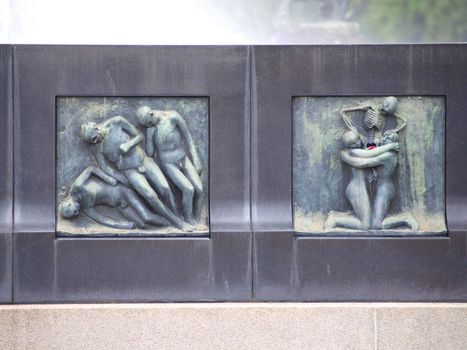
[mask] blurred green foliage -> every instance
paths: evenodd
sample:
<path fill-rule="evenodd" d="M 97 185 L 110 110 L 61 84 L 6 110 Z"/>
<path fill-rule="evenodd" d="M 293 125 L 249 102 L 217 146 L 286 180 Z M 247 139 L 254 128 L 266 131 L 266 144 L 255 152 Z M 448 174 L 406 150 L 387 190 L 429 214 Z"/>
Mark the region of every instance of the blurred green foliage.
<path fill-rule="evenodd" d="M 354 21 L 360 24 L 363 33 L 371 35 L 373 40 L 385 42 L 458 42 L 467 41 L 467 0 L 347 0 L 346 20 Z"/>

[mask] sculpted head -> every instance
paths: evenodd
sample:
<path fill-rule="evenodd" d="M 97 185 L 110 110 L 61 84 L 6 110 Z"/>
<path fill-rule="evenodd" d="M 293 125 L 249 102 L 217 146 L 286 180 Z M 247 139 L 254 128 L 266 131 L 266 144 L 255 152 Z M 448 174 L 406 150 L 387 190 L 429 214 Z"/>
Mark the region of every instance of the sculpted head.
<path fill-rule="evenodd" d="M 59 212 L 61 216 L 67 219 L 71 219 L 79 215 L 79 213 L 80 205 L 78 201 L 74 199 L 73 198 L 72 196 L 68 196 L 60 203 L 59 208 Z"/>
<path fill-rule="evenodd" d="M 392 96 L 390 96 L 385 98 L 384 99 L 381 108 L 381 113 L 385 115 L 390 115 L 394 113 L 397 108 L 398 102 L 396 98 Z"/>
<path fill-rule="evenodd" d="M 137 109 L 136 115 L 141 125 L 145 127 L 154 127 L 159 121 L 165 112 L 164 111 L 154 110 L 152 109 L 148 106 L 143 106 Z"/>
<path fill-rule="evenodd" d="M 394 131 L 389 130 L 384 133 L 382 142 L 383 146 L 385 144 L 397 142 L 399 141 L 399 137 L 398 133 Z"/>
<path fill-rule="evenodd" d="M 162 118 L 164 118 L 176 116 L 180 116 L 178 112 L 174 110 L 154 110 L 147 106 L 143 106 L 137 109 L 136 115 L 141 125 L 148 127 L 153 127 L 157 125 Z"/>
<path fill-rule="evenodd" d="M 342 137 L 342 141 L 343 141 L 345 147 L 350 148 L 361 148 L 361 141 L 357 132 L 350 130 L 344 133 Z"/>
<path fill-rule="evenodd" d="M 98 143 L 102 141 L 104 137 L 104 133 L 102 129 L 97 123 L 93 122 L 87 122 L 82 124 L 80 132 L 80 136 L 87 142 L 93 144 L 94 144 Z"/>
<path fill-rule="evenodd" d="M 137 118 L 141 125 L 148 127 L 153 126 L 153 118 L 154 114 L 152 110 L 149 106 L 142 106 L 137 109 L 136 114 Z"/>

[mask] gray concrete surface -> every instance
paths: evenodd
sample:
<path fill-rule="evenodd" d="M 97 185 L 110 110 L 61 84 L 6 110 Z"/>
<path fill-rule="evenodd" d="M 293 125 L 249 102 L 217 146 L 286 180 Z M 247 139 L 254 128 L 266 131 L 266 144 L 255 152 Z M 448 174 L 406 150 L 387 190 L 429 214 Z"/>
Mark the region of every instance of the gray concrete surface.
<path fill-rule="evenodd" d="M 212 304 L 144 304 L 6 305 L 0 306 L 0 349 L 9 349 L 134 349 L 353 349 L 465 349 L 467 345 L 467 304 L 421 303 L 259 303 L 216 303 Z"/>

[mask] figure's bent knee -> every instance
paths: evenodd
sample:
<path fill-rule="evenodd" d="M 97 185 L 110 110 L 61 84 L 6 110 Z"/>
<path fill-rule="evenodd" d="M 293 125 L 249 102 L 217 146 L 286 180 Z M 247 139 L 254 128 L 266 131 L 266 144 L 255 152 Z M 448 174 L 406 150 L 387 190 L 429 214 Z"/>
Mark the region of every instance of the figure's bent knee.
<path fill-rule="evenodd" d="M 185 186 L 182 191 L 184 196 L 188 196 L 193 197 L 195 192 L 195 190 L 193 186 L 191 185 L 187 185 L 189 186 Z"/>
<path fill-rule="evenodd" d="M 198 196 L 203 194 L 203 187 L 200 183 L 200 185 L 195 185 L 194 188 L 195 194 L 198 195 Z"/>
<path fill-rule="evenodd" d="M 141 193 L 141 194 L 143 197 L 151 206 L 160 204 L 160 200 L 159 197 L 155 192 L 152 193 L 148 192 L 144 192 L 146 193 Z"/>
<path fill-rule="evenodd" d="M 369 223 L 362 223 L 361 228 L 363 230 L 369 230 L 371 226 L 370 225 Z"/>
<path fill-rule="evenodd" d="M 165 196 L 172 195 L 172 192 L 169 185 L 167 184 L 168 185 L 163 185 L 161 189 L 164 195 Z"/>
<path fill-rule="evenodd" d="M 377 230 L 379 230 L 383 228 L 382 226 L 382 222 L 375 220 L 372 223 L 371 228 Z"/>
<path fill-rule="evenodd" d="M 369 230 L 371 227 L 371 223 L 369 218 L 367 219 L 368 218 L 363 218 L 361 221 L 361 229 L 364 230 Z"/>
<path fill-rule="evenodd" d="M 151 218 L 149 214 L 150 213 L 148 213 L 144 211 L 145 212 L 140 213 L 142 219 L 145 225 L 146 224 L 150 224 L 151 222 Z"/>

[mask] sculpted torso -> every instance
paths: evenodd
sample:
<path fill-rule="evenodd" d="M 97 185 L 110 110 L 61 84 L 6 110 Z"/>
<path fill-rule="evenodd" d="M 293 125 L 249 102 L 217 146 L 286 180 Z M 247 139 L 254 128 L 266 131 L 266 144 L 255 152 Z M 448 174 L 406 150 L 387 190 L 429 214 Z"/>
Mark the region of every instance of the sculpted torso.
<path fill-rule="evenodd" d="M 182 142 L 182 138 L 181 134 L 176 125 L 174 120 L 169 117 L 163 117 L 159 122 L 155 131 L 154 140 L 157 151 L 158 150 L 160 159 L 165 162 L 176 163 L 182 160 L 186 155 Z"/>
<path fill-rule="evenodd" d="M 139 145 L 132 147 L 128 152 L 123 155 L 120 151 L 120 146 L 132 138 L 121 126 L 116 123 L 110 123 L 106 125 L 107 132 L 102 142 L 102 153 L 107 160 L 115 164 L 118 169 L 127 169 L 136 168 L 142 164 L 144 157 L 144 152 Z"/>
<path fill-rule="evenodd" d="M 366 173 L 366 169 L 351 168 L 351 172 L 352 174 L 351 179 L 346 189 L 346 194 L 347 198 L 359 198 L 362 193 L 367 191 Z"/>
<path fill-rule="evenodd" d="M 121 201 L 122 195 L 122 186 L 120 185 L 112 186 L 99 179 L 94 177 L 92 181 L 88 181 L 83 185 L 77 188 L 74 188 L 73 191 L 80 197 L 83 208 L 91 208 L 97 205 L 106 205 L 111 207 L 115 207 L 119 206 Z"/>

